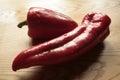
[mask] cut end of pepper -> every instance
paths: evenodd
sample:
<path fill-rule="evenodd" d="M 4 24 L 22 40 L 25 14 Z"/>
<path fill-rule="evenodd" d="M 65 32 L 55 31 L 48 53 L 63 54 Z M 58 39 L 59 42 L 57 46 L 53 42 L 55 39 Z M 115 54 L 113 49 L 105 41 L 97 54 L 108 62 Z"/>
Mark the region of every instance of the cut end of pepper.
<path fill-rule="evenodd" d="M 21 22 L 16 26 L 20 28 L 21 28 L 25 25 L 27 25 L 27 20 Z"/>

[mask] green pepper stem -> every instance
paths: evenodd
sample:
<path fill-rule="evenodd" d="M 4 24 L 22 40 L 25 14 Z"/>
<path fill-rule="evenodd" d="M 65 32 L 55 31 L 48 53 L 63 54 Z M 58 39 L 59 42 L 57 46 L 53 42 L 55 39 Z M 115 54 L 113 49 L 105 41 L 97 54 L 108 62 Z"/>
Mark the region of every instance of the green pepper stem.
<path fill-rule="evenodd" d="M 21 22 L 17 25 L 20 29 L 21 28 L 25 25 L 27 25 L 27 20 Z"/>

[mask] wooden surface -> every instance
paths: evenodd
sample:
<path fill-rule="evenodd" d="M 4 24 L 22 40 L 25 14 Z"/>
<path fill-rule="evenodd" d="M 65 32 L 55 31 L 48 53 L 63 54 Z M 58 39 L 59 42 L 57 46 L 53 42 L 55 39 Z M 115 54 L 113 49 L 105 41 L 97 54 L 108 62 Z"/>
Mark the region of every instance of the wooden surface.
<path fill-rule="evenodd" d="M 0 80 L 120 80 L 120 0 L 0 0 Z M 23 50 L 31 46 L 32 46 L 32 42 L 30 38 L 27 35 L 27 26 L 20 29 L 16 26 L 19 22 L 26 19 L 26 14 L 28 9 L 34 6 L 38 7 L 38 6 L 47 8 L 55 10 L 63 13 L 70 16 L 71 17 L 79 23 L 80 23 L 84 15 L 90 12 L 101 12 L 106 14 L 109 15 L 112 20 L 112 22 L 110 26 L 110 34 L 107 38 L 103 43 L 99 45 L 93 50 L 86 55 L 83 56 L 79 59 L 63 65 L 47 67 L 40 66 L 36 67 L 32 67 L 27 69 L 22 69 L 16 72 L 12 71 L 11 65 L 13 60 L 17 54 Z"/>

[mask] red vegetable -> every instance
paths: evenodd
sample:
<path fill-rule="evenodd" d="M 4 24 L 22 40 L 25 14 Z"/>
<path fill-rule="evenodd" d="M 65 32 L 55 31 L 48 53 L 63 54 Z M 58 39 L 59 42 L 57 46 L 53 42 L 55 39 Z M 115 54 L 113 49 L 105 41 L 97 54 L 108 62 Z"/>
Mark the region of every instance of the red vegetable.
<path fill-rule="evenodd" d="M 65 33 L 70 31 L 76 27 L 78 26 L 76 22 L 69 17 L 61 13 L 57 12 L 47 9 L 39 7 L 33 7 L 29 9 L 27 16 L 27 23 L 26 22 L 26 21 L 19 24 L 18 27 L 20 27 L 20 28 L 25 24 L 28 24 L 28 34 L 31 38 L 36 39 L 51 39 L 59 36 Z"/>
<path fill-rule="evenodd" d="M 65 35 L 65 34 L 61 36 L 57 38 L 53 39 L 49 41 L 38 45 L 24 51 L 19 54 L 15 59 L 12 66 L 14 71 L 19 70 L 17 69 L 25 68 L 38 65 L 46 65 L 57 64 L 72 60 L 72 59 L 76 58 L 92 49 L 93 48 L 99 43 L 103 41 L 109 34 L 109 25 L 111 21 L 109 17 L 106 15 L 99 13 L 90 13 L 85 16 L 80 26 L 77 27 L 77 28 L 70 32 L 66 33 L 67 34 L 68 34 L 72 33 L 72 35 L 74 36 L 67 36 L 66 39 L 63 38 Z M 74 32 L 75 30 L 77 30 L 77 32 Z M 67 41 L 64 42 L 65 39 L 66 40 L 68 40 Z M 57 43 L 55 40 L 57 40 L 58 39 Z M 48 44 L 51 43 L 53 44 Z M 57 46 L 55 45 L 58 44 Z M 49 47 L 46 46 L 48 45 Z"/>

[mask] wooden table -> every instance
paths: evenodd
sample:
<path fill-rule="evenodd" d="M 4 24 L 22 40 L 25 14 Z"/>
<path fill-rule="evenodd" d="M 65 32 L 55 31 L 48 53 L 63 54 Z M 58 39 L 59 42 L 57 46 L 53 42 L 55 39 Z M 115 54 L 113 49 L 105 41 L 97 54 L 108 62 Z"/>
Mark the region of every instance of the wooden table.
<path fill-rule="evenodd" d="M 0 80 L 120 80 L 120 24 L 120 0 L 35 0 L 0 0 Z M 27 26 L 20 29 L 16 26 L 19 22 L 25 20 L 26 18 L 26 14 L 28 9 L 34 6 L 39 7 L 43 7 L 58 11 L 67 15 L 71 17 L 76 21 L 80 23 L 84 15 L 90 12 L 101 12 L 106 14 L 110 16 L 112 20 L 110 27 L 111 34 L 107 37 L 103 43 L 99 45 L 93 50 L 86 55 L 83 56 L 79 59 L 63 65 L 51 66 L 47 67 L 41 66 L 33 67 L 25 69 L 22 69 L 16 72 L 12 71 L 11 65 L 13 60 L 17 54 L 23 50 L 31 46 L 32 46 L 32 42 L 30 38 L 28 37 L 27 32 Z"/>

